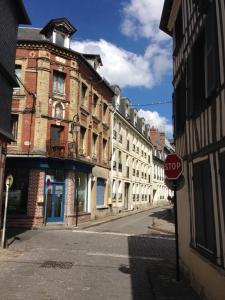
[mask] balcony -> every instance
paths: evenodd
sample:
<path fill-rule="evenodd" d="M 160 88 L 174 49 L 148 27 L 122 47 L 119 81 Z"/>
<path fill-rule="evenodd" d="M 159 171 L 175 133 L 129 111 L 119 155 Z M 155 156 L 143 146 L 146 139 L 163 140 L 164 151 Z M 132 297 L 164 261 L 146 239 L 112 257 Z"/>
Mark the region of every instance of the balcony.
<path fill-rule="evenodd" d="M 67 143 L 63 141 L 54 141 L 49 140 L 46 144 L 46 151 L 48 156 L 60 158 L 67 158 L 68 154 L 67 147 Z"/>

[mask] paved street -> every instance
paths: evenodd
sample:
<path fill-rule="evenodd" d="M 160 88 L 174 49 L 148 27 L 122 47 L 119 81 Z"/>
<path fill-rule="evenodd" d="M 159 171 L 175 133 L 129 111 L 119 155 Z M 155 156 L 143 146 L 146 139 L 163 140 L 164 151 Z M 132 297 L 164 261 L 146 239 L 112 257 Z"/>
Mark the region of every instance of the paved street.
<path fill-rule="evenodd" d="M 23 299 L 88 299 L 92 300 L 109 299 L 137 300 L 146 299 L 152 300 L 173 299 L 191 300 L 198 299 L 187 285 L 182 281 L 178 284 L 175 279 L 174 250 L 174 238 L 172 234 L 165 234 L 149 228 L 156 221 L 165 216 L 165 209 L 160 208 L 140 213 L 104 224 L 86 229 L 64 230 L 50 230 L 26 231 L 15 236 L 10 240 L 11 244 L 9 249 L 0 252 L 0 300 Z M 173 226 L 170 217 L 167 221 L 169 227 Z"/>

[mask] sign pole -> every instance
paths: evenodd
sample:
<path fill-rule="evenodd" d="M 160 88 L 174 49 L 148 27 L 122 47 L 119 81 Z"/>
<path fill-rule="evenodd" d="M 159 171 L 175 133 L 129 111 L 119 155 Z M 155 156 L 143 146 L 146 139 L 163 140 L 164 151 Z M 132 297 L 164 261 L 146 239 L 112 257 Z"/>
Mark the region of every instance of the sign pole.
<path fill-rule="evenodd" d="M 8 199 L 9 185 L 6 185 L 6 192 L 5 203 L 4 212 L 3 227 L 2 232 L 1 247 L 4 248 L 5 248 L 5 237 L 6 223 L 7 215 Z"/>
<path fill-rule="evenodd" d="M 174 191 L 174 203 L 175 225 L 175 233 L 176 251 L 176 281 L 180 281 L 180 273 L 179 256 L 179 247 L 178 232 L 178 228 L 177 211 L 177 183 L 175 179 L 173 183 Z"/>

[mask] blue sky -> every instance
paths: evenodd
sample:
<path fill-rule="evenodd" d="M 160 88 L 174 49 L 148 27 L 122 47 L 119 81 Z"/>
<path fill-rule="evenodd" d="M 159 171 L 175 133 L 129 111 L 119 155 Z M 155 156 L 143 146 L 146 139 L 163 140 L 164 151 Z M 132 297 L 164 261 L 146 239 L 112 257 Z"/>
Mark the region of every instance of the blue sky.
<path fill-rule="evenodd" d="M 172 96 L 172 84 L 171 86 L 172 74 L 171 39 L 158 29 L 160 17 L 164 0 L 67 0 L 63 1 L 59 0 L 23 0 L 31 20 L 33 27 L 42 27 L 51 19 L 61 17 L 67 17 L 77 29 L 72 42 L 71 47 L 77 51 L 100 54 L 102 58 L 104 66 L 99 71 L 109 82 L 113 84 L 117 83 L 121 88 L 123 96 L 129 97 L 134 105 L 139 105 L 140 114 L 148 120 L 150 124 L 165 130 L 170 137 L 172 135 L 171 116 L 171 103 L 162 105 L 146 106 L 146 104 L 159 101 L 170 101 Z"/>

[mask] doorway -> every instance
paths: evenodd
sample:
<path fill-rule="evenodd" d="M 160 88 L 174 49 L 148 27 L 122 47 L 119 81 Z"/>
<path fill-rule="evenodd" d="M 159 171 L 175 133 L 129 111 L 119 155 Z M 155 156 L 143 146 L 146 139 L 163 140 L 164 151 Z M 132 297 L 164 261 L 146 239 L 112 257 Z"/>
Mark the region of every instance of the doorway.
<path fill-rule="evenodd" d="M 62 222 L 64 219 L 64 202 L 65 188 L 64 183 L 61 183 L 53 182 L 47 187 L 46 188 L 46 221 L 49 222 Z"/>
<path fill-rule="evenodd" d="M 128 209 L 128 205 L 129 195 L 129 189 L 130 183 L 127 183 L 126 181 L 124 188 L 125 189 L 124 192 L 124 209 Z"/>

